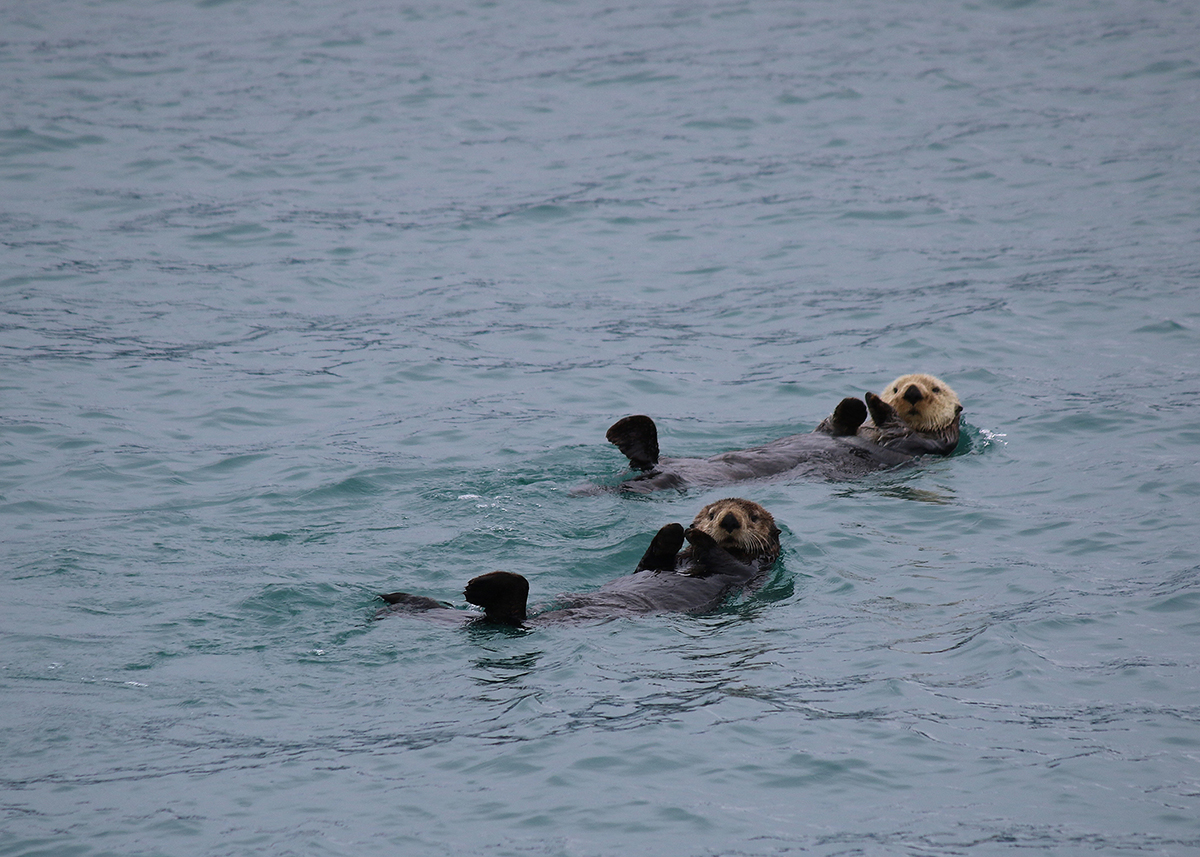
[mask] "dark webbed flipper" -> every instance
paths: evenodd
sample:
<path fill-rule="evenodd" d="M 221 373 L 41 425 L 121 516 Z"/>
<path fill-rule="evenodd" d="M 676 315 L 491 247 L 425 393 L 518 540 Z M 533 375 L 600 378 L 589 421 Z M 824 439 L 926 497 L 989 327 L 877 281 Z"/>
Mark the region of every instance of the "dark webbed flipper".
<path fill-rule="evenodd" d="M 464 595 L 467 601 L 483 608 L 487 619 L 512 624 L 520 624 L 526 620 L 526 606 L 529 587 L 528 581 L 522 575 L 501 571 L 496 571 L 475 577 L 468 582 L 464 590 Z"/>
<path fill-rule="evenodd" d="M 861 400 L 851 397 L 846 397 L 836 407 L 833 413 L 827 417 L 814 430 L 834 436 L 847 436 L 854 435 L 865 420 L 867 415 L 867 407 Z"/>
<path fill-rule="evenodd" d="M 683 526 L 677 523 L 672 523 L 661 528 L 654 538 L 638 565 L 635 571 L 652 570 L 670 571 L 675 569 L 677 555 L 684 544 L 685 532 Z"/>
<path fill-rule="evenodd" d="M 643 415 L 635 415 L 621 419 L 610 427 L 606 433 L 607 440 L 617 446 L 629 460 L 632 468 L 644 471 L 649 470 L 657 465 L 659 457 L 659 449 L 656 426 L 650 417 Z"/>
<path fill-rule="evenodd" d="M 410 594 L 405 592 L 397 592 L 393 593 L 380 594 L 379 597 L 390 605 L 398 606 L 416 611 L 423 610 L 450 608 L 449 605 L 424 596 Z"/>

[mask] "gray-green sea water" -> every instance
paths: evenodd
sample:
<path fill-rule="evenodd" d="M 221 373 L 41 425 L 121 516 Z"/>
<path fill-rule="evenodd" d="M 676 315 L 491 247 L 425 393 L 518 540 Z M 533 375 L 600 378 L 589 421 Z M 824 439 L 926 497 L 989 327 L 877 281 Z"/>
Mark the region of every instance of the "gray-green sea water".
<path fill-rule="evenodd" d="M 0 855 L 107 855 L 839 855 L 1192 854 L 1200 850 L 1200 11 L 1190 0 L 542 2 L 319 3 L 313 0 L 11 0 L 0 14 Z M 522 631 L 450 628 L 403 615 L 373 622 L 377 593 L 405 589 L 458 604 L 468 577 L 499 568 L 527 575 L 537 602 L 629 572 L 656 529 L 731 493 L 765 504 L 783 528 L 783 555 L 764 588 L 703 616 L 670 615 Z M 706 455 L 810 429 L 837 403 L 914 370 L 941 375 L 965 402 L 959 454 L 851 483 L 774 482 L 651 496 L 571 496 L 580 482 L 619 480 L 625 462 L 603 431 L 627 413 L 654 415 L 666 454 Z"/>

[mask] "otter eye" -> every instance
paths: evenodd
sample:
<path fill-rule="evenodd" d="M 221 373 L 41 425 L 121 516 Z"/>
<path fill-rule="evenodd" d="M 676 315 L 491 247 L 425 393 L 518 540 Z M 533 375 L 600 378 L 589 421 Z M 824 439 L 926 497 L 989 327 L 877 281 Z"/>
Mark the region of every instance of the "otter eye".
<path fill-rule="evenodd" d="M 756 514 L 751 514 L 750 517 L 751 521 L 757 523 L 760 517 Z"/>
<path fill-rule="evenodd" d="M 941 392 L 941 388 L 937 386 L 933 386 L 930 390 L 934 393 L 939 393 Z"/>
<path fill-rule="evenodd" d="M 715 517 L 715 512 L 710 512 L 708 516 L 709 520 L 713 520 Z"/>
<path fill-rule="evenodd" d="M 898 386 L 897 386 L 893 388 L 893 392 L 896 393 L 898 393 Z"/>

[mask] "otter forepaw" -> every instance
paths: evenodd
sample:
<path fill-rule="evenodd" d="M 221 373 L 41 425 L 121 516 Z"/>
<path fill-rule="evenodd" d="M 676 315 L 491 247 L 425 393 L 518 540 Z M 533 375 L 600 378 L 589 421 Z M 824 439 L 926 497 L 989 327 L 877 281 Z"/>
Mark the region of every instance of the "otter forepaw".
<path fill-rule="evenodd" d="M 685 538 L 685 531 L 682 525 L 677 522 L 663 526 L 654 537 L 649 547 L 643 556 L 637 567 L 636 571 L 649 570 L 657 570 L 668 571 L 674 569 L 678 552 L 682 548 Z"/>
<path fill-rule="evenodd" d="M 829 432 L 834 436 L 847 436 L 854 435 L 865 420 L 868 412 L 867 407 L 862 400 L 852 397 L 846 397 L 838 404 L 828 421 Z"/>
<path fill-rule="evenodd" d="M 866 402 L 866 406 L 875 425 L 881 428 L 892 422 L 904 422 L 894 408 L 877 395 L 868 391 L 864 396 Z"/>

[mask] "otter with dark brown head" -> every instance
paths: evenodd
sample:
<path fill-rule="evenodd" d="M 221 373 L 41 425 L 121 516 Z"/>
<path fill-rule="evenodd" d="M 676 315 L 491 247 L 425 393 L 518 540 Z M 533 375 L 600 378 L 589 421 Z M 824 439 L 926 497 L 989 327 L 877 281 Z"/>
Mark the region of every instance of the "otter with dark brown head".
<path fill-rule="evenodd" d="M 739 498 L 728 498 L 706 505 L 695 517 L 692 523 L 692 530 L 703 532 L 712 537 L 716 545 L 741 561 L 770 564 L 777 558 L 780 550 L 780 531 L 770 513 L 759 504 Z"/>
<path fill-rule="evenodd" d="M 701 613 L 711 609 L 735 591 L 759 581 L 780 554 L 780 531 L 767 509 L 746 499 L 730 498 L 704 506 L 686 531 L 678 522 L 661 527 L 633 573 L 609 582 L 594 592 L 558 596 L 555 609 L 527 616 L 528 580 L 517 573 L 495 571 L 470 579 L 463 592 L 467 601 L 483 608 L 483 615 L 466 613 L 428 598 L 400 592 L 380 596 L 391 605 L 378 613 L 378 618 L 396 612 L 414 612 L 433 619 L 458 623 L 481 619 L 508 625 L 532 625 L 577 621 L 594 621 L 652 613 L 677 612 Z"/>

